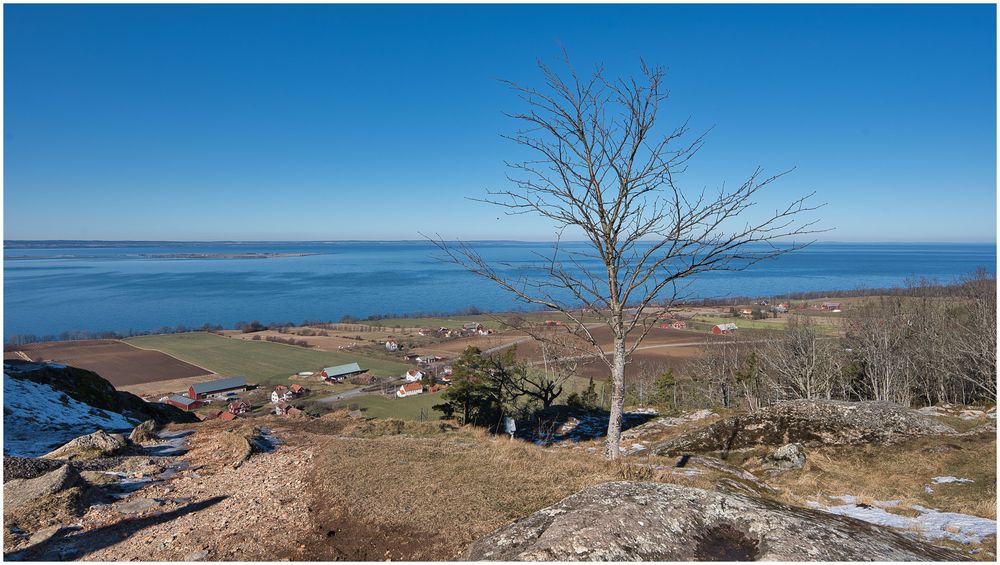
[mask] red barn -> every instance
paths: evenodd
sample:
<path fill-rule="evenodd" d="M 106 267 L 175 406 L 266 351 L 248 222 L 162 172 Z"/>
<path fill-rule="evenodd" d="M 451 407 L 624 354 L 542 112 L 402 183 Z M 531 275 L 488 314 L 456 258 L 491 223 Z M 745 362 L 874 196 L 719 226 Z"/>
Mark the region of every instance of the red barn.
<path fill-rule="evenodd" d="M 186 411 L 194 410 L 202 406 L 202 402 L 183 395 L 171 394 L 166 397 L 165 403 L 169 404 Z"/>

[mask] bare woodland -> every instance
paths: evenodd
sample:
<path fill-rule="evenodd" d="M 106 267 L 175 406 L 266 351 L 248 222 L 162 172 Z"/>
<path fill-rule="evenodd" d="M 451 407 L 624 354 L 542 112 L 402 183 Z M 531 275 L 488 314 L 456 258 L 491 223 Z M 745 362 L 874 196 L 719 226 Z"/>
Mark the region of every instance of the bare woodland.
<path fill-rule="evenodd" d="M 789 315 L 786 329 L 749 343 L 737 336 L 718 346 L 709 347 L 679 377 L 672 374 L 660 397 L 654 398 L 658 403 L 675 409 L 711 406 L 745 407 L 751 410 L 780 401 L 799 399 L 873 400 L 894 402 L 906 406 L 922 406 L 943 403 L 966 404 L 996 403 L 996 278 L 982 270 L 949 287 L 934 286 L 924 282 L 911 283 L 905 292 L 866 298 L 845 312 L 838 328 L 825 332 L 807 316 Z M 630 401 L 639 402 L 638 391 L 663 382 L 664 367 L 645 367 L 629 383 Z"/>

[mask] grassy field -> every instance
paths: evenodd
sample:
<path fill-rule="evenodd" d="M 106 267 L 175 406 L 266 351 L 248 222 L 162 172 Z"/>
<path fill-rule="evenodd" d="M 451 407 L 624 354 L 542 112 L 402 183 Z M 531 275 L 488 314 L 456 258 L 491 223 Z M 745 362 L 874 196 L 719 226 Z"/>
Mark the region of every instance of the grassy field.
<path fill-rule="evenodd" d="M 419 420 L 422 415 L 429 420 L 439 420 L 443 414 L 432 409 L 433 405 L 444 402 L 441 393 L 425 393 L 420 395 L 404 398 L 388 397 L 381 395 L 366 395 L 331 404 L 331 408 L 347 407 L 354 405 L 363 410 L 366 417 L 385 418 L 394 418 L 404 420 Z"/>
<path fill-rule="evenodd" d="M 266 383 L 286 382 L 289 376 L 300 371 L 318 371 L 327 366 L 356 362 L 376 375 L 400 375 L 408 369 L 407 365 L 391 361 L 371 359 L 348 352 L 333 352 L 317 351 L 294 346 L 263 341 L 247 341 L 222 337 L 211 333 L 196 332 L 192 333 L 144 336 L 127 339 L 128 343 L 140 348 L 157 350 L 223 375 L 245 375 L 251 382 Z"/>

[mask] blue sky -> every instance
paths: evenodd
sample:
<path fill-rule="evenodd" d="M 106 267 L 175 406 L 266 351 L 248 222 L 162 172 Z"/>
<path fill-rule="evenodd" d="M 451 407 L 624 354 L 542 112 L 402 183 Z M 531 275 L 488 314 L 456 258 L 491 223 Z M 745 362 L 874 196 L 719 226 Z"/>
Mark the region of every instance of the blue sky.
<path fill-rule="evenodd" d="M 836 229 L 820 238 L 838 241 L 996 241 L 996 6 L 308 6 L 107 6 L 5 5 L 4 10 L 4 238 L 9 239 L 325 240 L 330 239 L 418 239 L 420 232 L 470 239 L 552 239 L 552 228 L 542 220 L 503 217 L 499 210 L 466 199 L 505 186 L 503 160 L 518 156 L 518 149 L 499 137 L 516 125 L 502 115 L 523 106 L 498 78 L 539 85 L 536 58 L 556 62 L 564 45 L 579 68 L 603 62 L 611 75 L 635 73 L 639 58 L 667 67 L 671 95 L 662 117 L 670 124 L 689 118 L 695 131 L 715 127 L 682 182 L 692 190 L 741 182 L 758 164 L 771 172 L 798 167 L 760 199 L 761 207 L 774 207 L 797 195 L 816 191 L 823 226 Z"/>

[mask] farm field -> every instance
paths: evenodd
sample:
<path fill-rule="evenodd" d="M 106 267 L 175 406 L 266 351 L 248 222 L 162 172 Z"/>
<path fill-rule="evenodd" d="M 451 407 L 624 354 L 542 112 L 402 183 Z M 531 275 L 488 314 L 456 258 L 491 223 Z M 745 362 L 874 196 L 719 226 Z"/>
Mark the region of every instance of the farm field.
<path fill-rule="evenodd" d="M 243 375 L 253 382 L 268 384 L 287 383 L 289 376 L 300 371 L 318 371 L 327 366 L 356 362 L 376 375 L 399 375 L 409 367 L 405 364 L 388 361 L 371 359 L 345 352 L 331 352 L 317 351 L 294 346 L 264 341 L 250 341 L 228 338 L 209 333 L 195 332 L 180 334 L 167 334 L 130 338 L 127 342 L 141 348 L 157 350 L 204 367 L 222 375 Z"/>
<path fill-rule="evenodd" d="M 168 352 L 144 350 L 118 340 L 85 340 L 39 343 L 25 345 L 19 348 L 33 360 L 46 360 L 94 371 L 117 387 L 121 388 L 139 384 L 211 375 L 212 371 L 195 362 L 188 362 L 171 356 Z"/>
<path fill-rule="evenodd" d="M 443 403 L 442 394 L 438 393 L 426 393 L 406 398 L 389 397 L 379 394 L 361 396 L 330 404 L 331 408 L 344 408 L 355 405 L 364 412 L 365 417 L 386 418 L 393 418 L 407 420 L 420 420 L 422 413 L 427 419 L 434 420 L 441 418 L 442 413 L 432 409 L 433 405 Z"/>
<path fill-rule="evenodd" d="M 696 331 L 653 328 L 633 354 L 630 362 L 626 367 L 626 378 L 640 371 L 649 370 L 664 370 L 668 367 L 672 367 L 676 370 L 682 370 L 690 360 L 699 355 L 705 344 L 720 339 L 712 335 Z M 584 379 L 592 377 L 597 381 L 608 379 L 610 374 L 606 364 L 597 358 L 579 359 L 576 375 Z M 536 363 L 542 361 L 541 349 L 536 342 L 530 340 L 518 344 L 517 354 L 518 360 Z M 604 351 L 609 354 L 613 346 L 610 329 L 605 326 L 591 328 L 591 332 L 601 344 Z"/>

